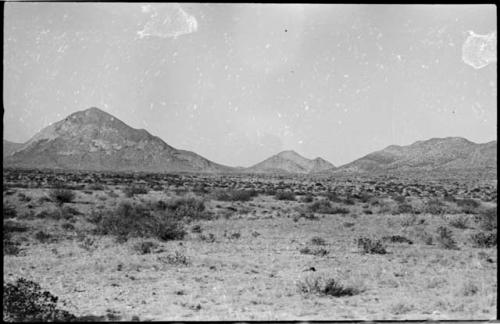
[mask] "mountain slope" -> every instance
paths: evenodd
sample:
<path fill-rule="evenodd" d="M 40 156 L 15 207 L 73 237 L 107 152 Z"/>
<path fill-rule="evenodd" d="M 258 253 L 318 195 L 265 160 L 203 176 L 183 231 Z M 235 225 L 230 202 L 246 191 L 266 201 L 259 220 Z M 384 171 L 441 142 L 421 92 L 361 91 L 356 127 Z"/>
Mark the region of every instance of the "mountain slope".
<path fill-rule="evenodd" d="M 312 160 L 304 157 L 293 151 L 284 151 L 267 159 L 249 168 L 245 169 L 245 172 L 256 173 L 312 173 L 334 168 L 333 164 L 321 158 L 317 158 Z"/>
<path fill-rule="evenodd" d="M 157 137 L 152 135 L 145 130 L 132 128 L 113 116 L 97 108 L 90 108 L 72 114 L 64 119 L 43 129 L 20 147 L 13 155 L 4 157 L 4 165 L 34 168 L 53 168 L 95 170 L 164 172 L 179 171 L 212 172 L 225 172 L 233 169 L 214 163 L 194 153 L 173 148 Z"/>
<path fill-rule="evenodd" d="M 3 140 L 3 157 L 8 156 L 15 152 L 17 150 L 23 145 L 20 143 L 11 142 L 6 140 Z"/>
<path fill-rule="evenodd" d="M 420 171 L 446 169 L 450 170 L 485 169 L 496 168 L 496 163 L 497 145 L 496 141 L 483 144 L 477 144 L 460 137 L 448 137 L 446 138 L 435 138 L 425 141 L 419 141 L 407 146 L 399 146 L 393 145 L 379 151 L 374 152 L 352 162 L 340 167 L 336 172 L 370 172 L 420 170 Z"/>

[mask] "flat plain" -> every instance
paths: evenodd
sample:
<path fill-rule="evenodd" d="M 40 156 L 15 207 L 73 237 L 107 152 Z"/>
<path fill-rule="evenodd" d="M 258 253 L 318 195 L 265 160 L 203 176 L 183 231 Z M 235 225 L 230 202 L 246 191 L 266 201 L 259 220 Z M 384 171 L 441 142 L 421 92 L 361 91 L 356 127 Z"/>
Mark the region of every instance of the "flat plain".
<path fill-rule="evenodd" d="M 58 306 L 81 319 L 130 320 L 397 320 L 496 319 L 497 291 L 496 208 L 497 180 L 412 178 L 383 176 L 363 177 L 322 177 L 290 175 L 242 175 L 110 173 L 99 172 L 4 169 L 4 285 L 22 278 L 38 283 L 42 289 L 58 297 Z"/>

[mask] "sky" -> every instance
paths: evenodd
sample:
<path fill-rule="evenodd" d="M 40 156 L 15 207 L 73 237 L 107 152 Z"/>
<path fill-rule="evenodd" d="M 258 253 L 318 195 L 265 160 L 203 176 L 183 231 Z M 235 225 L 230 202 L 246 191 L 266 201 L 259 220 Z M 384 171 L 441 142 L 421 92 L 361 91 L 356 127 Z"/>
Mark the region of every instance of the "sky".
<path fill-rule="evenodd" d="M 497 139 L 496 7 L 491 5 L 370 5 L 310 4 L 70 3 L 44 2 L 38 3 L 6 2 L 4 14 L 4 72 L 3 77 L 4 139 L 16 142 L 25 142 L 40 130 L 74 112 L 92 107 L 101 108 L 134 128 L 144 128 L 173 147 L 193 151 L 215 162 L 232 166 L 250 166 L 284 150 L 293 150 L 308 158 L 322 157 L 338 166 L 390 145 L 405 145 L 435 137 L 461 136 L 479 144 Z"/>

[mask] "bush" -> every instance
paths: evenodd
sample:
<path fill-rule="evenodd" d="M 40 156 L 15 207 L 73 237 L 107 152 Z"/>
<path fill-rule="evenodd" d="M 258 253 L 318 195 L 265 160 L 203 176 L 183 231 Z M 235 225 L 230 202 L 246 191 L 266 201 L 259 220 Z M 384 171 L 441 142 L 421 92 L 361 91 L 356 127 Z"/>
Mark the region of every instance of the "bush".
<path fill-rule="evenodd" d="M 42 243 L 47 243 L 52 242 L 55 240 L 54 238 L 51 234 L 47 233 L 45 233 L 42 229 L 35 234 L 35 239 L 36 239 Z"/>
<path fill-rule="evenodd" d="M 320 213 L 325 214 L 345 214 L 349 213 L 349 209 L 344 208 L 340 207 L 333 207 L 329 201 L 327 200 L 319 200 L 307 206 L 309 207 L 307 208 L 312 212 Z"/>
<path fill-rule="evenodd" d="M 308 247 L 303 247 L 305 248 L 300 249 L 300 253 L 303 254 L 308 254 L 318 256 L 325 256 L 329 254 L 329 251 L 323 248 L 320 248 L 312 249 Z"/>
<path fill-rule="evenodd" d="M 364 253 L 375 254 L 386 254 L 387 252 L 385 247 L 381 241 L 380 240 L 372 241 L 372 240 L 368 238 L 363 237 L 357 239 L 357 244 L 359 248 L 361 248 Z"/>
<path fill-rule="evenodd" d="M 14 206 L 8 204 L 4 204 L 3 207 L 3 219 L 9 219 L 14 218 L 17 216 L 17 212 Z"/>
<path fill-rule="evenodd" d="M 148 189 L 145 186 L 141 185 L 132 185 L 132 186 L 124 188 L 123 191 L 128 198 L 130 198 L 138 194 L 146 194 L 148 193 Z"/>
<path fill-rule="evenodd" d="M 467 216 L 463 215 L 459 215 L 461 216 L 455 217 L 449 221 L 449 225 L 455 227 L 459 229 L 466 229 L 468 226 L 468 220 Z"/>
<path fill-rule="evenodd" d="M 489 233 L 487 234 L 483 232 L 478 232 L 480 233 L 473 234 L 470 236 L 470 240 L 471 240 L 474 247 L 479 248 L 489 248 L 493 247 L 497 245 L 497 233 Z"/>
<path fill-rule="evenodd" d="M 324 239 L 318 236 L 314 236 L 316 237 L 311 238 L 311 244 L 316 245 L 325 245 L 326 243 Z"/>
<path fill-rule="evenodd" d="M 97 222 L 96 227 L 96 233 L 103 235 L 113 235 L 125 239 L 132 237 L 155 237 L 165 241 L 170 240 L 183 239 L 186 234 L 183 223 L 178 219 L 177 215 L 173 215 L 167 212 L 159 212 L 153 213 L 145 208 L 141 205 L 133 205 L 127 202 L 123 202 L 114 211 L 108 214 L 96 217 Z"/>
<path fill-rule="evenodd" d="M 4 255 L 18 255 L 21 251 L 20 244 L 9 239 L 4 237 L 3 244 L 3 251 Z"/>
<path fill-rule="evenodd" d="M 310 203 L 314 201 L 314 199 L 313 195 L 309 194 L 307 194 L 307 195 L 301 198 L 301 202 L 306 203 Z"/>
<path fill-rule="evenodd" d="M 472 214 L 476 213 L 478 208 L 480 205 L 480 203 L 473 199 L 459 199 L 461 200 L 456 200 L 456 204 L 460 207 L 461 207 L 462 212 L 468 214 Z"/>
<path fill-rule="evenodd" d="M 170 254 L 165 256 L 161 256 L 157 257 L 157 260 L 163 263 L 174 265 L 187 265 L 191 262 L 189 262 L 189 258 L 177 250 L 174 254 Z"/>
<path fill-rule="evenodd" d="M 227 190 L 220 189 L 216 189 L 212 194 L 212 195 L 215 200 L 222 201 L 242 201 L 240 202 L 250 201 L 250 200 L 258 195 L 257 191 L 253 190 L 243 190 L 225 189 Z"/>
<path fill-rule="evenodd" d="M 407 238 L 399 235 L 394 235 L 390 236 L 386 236 L 382 237 L 383 242 L 384 241 L 388 241 L 394 243 L 404 243 L 413 244 L 413 242 Z"/>
<path fill-rule="evenodd" d="M 426 206 L 425 207 L 425 212 L 434 215 L 439 215 L 444 213 L 445 212 L 444 203 L 437 199 L 433 199 L 428 201 Z"/>
<path fill-rule="evenodd" d="M 398 205 L 397 210 L 393 212 L 393 215 L 400 214 L 409 214 L 414 212 L 413 208 L 410 204 L 406 203 L 401 203 L 399 204 Z"/>
<path fill-rule="evenodd" d="M 295 194 L 293 192 L 289 191 L 283 191 L 279 190 L 281 191 L 276 192 L 275 197 L 277 200 L 281 200 L 294 201 L 296 200 Z"/>
<path fill-rule="evenodd" d="M 150 241 L 143 241 L 134 245 L 134 250 L 141 254 L 146 254 L 153 253 L 153 250 L 157 249 L 159 246 L 156 242 Z"/>
<path fill-rule="evenodd" d="M 308 276 L 305 280 L 297 282 L 297 287 L 301 293 L 316 294 L 322 296 L 335 296 L 333 297 L 352 296 L 357 294 L 360 292 L 358 289 L 351 287 L 344 287 L 339 283 L 335 280 L 331 278 L 325 278 L 322 276 Z"/>
<path fill-rule="evenodd" d="M 438 235 L 436 239 L 440 244 L 443 247 L 447 249 L 451 249 L 458 250 L 458 247 L 455 240 L 454 240 L 452 231 L 447 228 L 448 227 L 441 226 L 437 228 L 437 231 Z"/>
<path fill-rule="evenodd" d="M 479 223 L 481 228 L 484 230 L 489 231 L 498 229 L 497 228 L 497 207 L 494 207 L 482 210 L 478 216 Z"/>
<path fill-rule="evenodd" d="M 192 220 L 207 219 L 211 219 L 211 214 L 207 212 L 204 202 L 205 201 L 192 197 L 188 198 L 180 198 L 169 201 L 166 205 L 165 210 L 168 214 L 177 219 L 187 219 L 188 221 Z"/>
<path fill-rule="evenodd" d="M 29 322 L 38 321 L 42 322 L 53 321 L 73 321 L 77 318 L 68 312 L 57 307 L 58 298 L 47 291 L 42 291 L 40 286 L 36 283 L 20 277 L 15 283 L 10 283 L 4 284 L 3 301 L 3 320 L 9 322 Z"/>
<path fill-rule="evenodd" d="M 71 190 L 65 189 L 53 189 L 49 192 L 49 196 L 52 201 L 60 205 L 64 203 L 68 203 L 73 201 L 75 197 L 75 193 Z"/>
<path fill-rule="evenodd" d="M 342 200 L 338 195 L 337 193 L 331 191 L 327 191 L 324 195 L 329 201 L 333 202 L 338 203 L 342 202 Z"/>

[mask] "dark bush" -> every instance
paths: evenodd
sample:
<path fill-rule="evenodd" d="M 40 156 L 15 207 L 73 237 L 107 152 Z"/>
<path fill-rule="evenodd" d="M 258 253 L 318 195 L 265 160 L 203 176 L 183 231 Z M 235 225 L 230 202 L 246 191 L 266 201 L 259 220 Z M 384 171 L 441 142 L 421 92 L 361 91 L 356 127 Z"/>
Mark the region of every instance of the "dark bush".
<path fill-rule="evenodd" d="M 481 248 L 489 248 L 493 247 L 497 245 L 497 233 L 490 233 L 478 232 L 480 233 L 473 234 L 469 237 L 472 242 L 474 247 Z"/>
<path fill-rule="evenodd" d="M 258 195 L 258 192 L 252 189 L 253 190 L 247 190 L 225 189 L 227 190 L 221 189 L 216 189 L 218 190 L 213 191 L 212 195 L 215 200 L 222 201 L 243 201 L 241 202 L 249 201 Z"/>
<path fill-rule="evenodd" d="M 468 223 L 469 219 L 465 215 L 461 215 L 453 218 L 449 221 L 449 225 L 459 229 L 465 229 L 468 227 Z"/>
<path fill-rule="evenodd" d="M 497 228 L 497 207 L 493 207 L 484 210 L 480 212 L 477 218 L 482 229 L 487 231 L 496 230 Z"/>
<path fill-rule="evenodd" d="M 42 291 L 40 285 L 34 282 L 20 277 L 15 283 L 10 283 L 4 284 L 3 299 L 3 319 L 7 322 L 38 322 L 61 321 L 75 321 L 76 317 L 68 312 L 58 308 L 58 298 L 47 291 Z"/>
<path fill-rule="evenodd" d="M 3 244 L 3 251 L 4 255 L 18 255 L 21 251 L 20 244 L 17 242 L 13 241 L 8 238 L 4 237 Z"/>
<path fill-rule="evenodd" d="M 3 222 L 3 232 L 4 236 L 8 235 L 15 232 L 24 232 L 28 231 L 29 227 L 22 223 L 11 220 L 7 220 Z"/>
<path fill-rule="evenodd" d="M 306 203 L 310 203 L 314 201 L 314 196 L 310 194 L 309 194 L 305 195 L 305 196 L 301 198 L 301 202 Z"/>
<path fill-rule="evenodd" d="M 473 199 L 459 199 L 461 200 L 456 200 L 456 204 L 460 207 L 461 207 L 462 212 L 466 214 L 473 214 L 477 213 L 480 203 Z"/>
<path fill-rule="evenodd" d="M 382 237 L 382 240 L 394 243 L 404 243 L 413 244 L 413 242 L 407 238 L 399 235 L 394 235 L 390 236 L 386 236 Z"/>
<path fill-rule="evenodd" d="M 315 276 L 307 277 L 303 281 L 299 281 L 297 284 L 298 288 L 301 293 L 309 293 L 316 294 L 322 296 L 335 296 L 333 297 L 351 296 L 359 294 L 359 290 L 352 287 L 344 287 L 335 280 L 331 278 L 326 278 Z"/>
<path fill-rule="evenodd" d="M 296 200 L 295 194 L 293 192 L 289 191 L 283 191 L 281 190 L 276 192 L 275 197 L 278 200 L 283 200 L 292 201 Z"/>
<path fill-rule="evenodd" d="M 446 227 L 442 226 L 441 226 L 437 228 L 438 237 L 437 235 L 436 239 L 440 244 L 443 247 L 447 249 L 452 249 L 457 250 L 459 249 L 457 245 L 455 240 L 454 240 L 452 231 Z"/>
<path fill-rule="evenodd" d="M 150 241 L 142 241 L 133 246 L 134 250 L 141 254 L 147 254 L 154 253 L 152 252 L 160 246 L 155 242 L 151 241 Z"/>
<path fill-rule="evenodd" d="M 14 206 L 8 204 L 4 204 L 3 207 L 3 219 L 7 219 L 14 218 L 17 216 L 17 212 Z"/>
<path fill-rule="evenodd" d="M 442 201 L 441 201 L 437 199 L 433 199 L 428 201 L 425 207 L 425 212 L 434 215 L 439 215 L 444 213 L 445 211 L 445 207 Z"/>
<path fill-rule="evenodd" d="M 150 191 L 143 185 L 132 185 L 132 186 L 124 188 L 123 191 L 128 198 L 130 198 L 138 194 L 146 194 Z"/>
<path fill-rule="evenodd" d="M 397 209 L 395 212 L 393 212 L 394 215 L 401 214 L 413 213 L 413 208 L 410 204 L 406 203 L 399 203 Z"/>
<path fill-rule="evenodd" d="M 324 195 L 329 201 L 333 202 L 338 203 L 342 202 L 342 200 L 338 195 L 336 192 L 331 191 L 327 191 Z"/>
<path fill-rule="evenodd" d="M 52 201 L 60 205 L 64 203 L 69 203 L 73 201 L 75 197 L 75 193 L 71 190 L 65 189 L 53 189 L 49 192 L 49 196 Z"/>
<path fill-rule="evenodd" d="M 329 251 L 323 248 L 318 248 L 312 249 L 307 246 L 301 249 L 300 248 L 300 253 L 304 254 L 308 254 L 318 256 L 325 256 L 329 254 Z"/>
<path fill-rule="evenodd" d="M 36 239 L 42 243 L 47 243 L 55 241 L 55 239 L 51 234 L 47 233 L 45 233 L 42 229 L 35 234 L 35 239 Z"/>
<path fill-rule="evenodd" d="M 319 200 L 309 205 L 308 208 L 311 212 L 326 214 L 347 214 L 350 212 L 349 209 L 343 208 L 344 207 L 332 206 L 331 203 L 327 200 Z"/>
<path fill-rule="evenodd" d="M 152 212 L 141 205 L 134 205 L 128 202 L 122 202 L 113 212 L 97 217 L 96 233 L 102 235 L 113 235 L 125 239 L 132 237 L 156 237 L 164 241 L 171 240 L 182 239 L 186 234 L 183 223 L 179 219 L 178 215 L 173 215 L 167 211 L 159 212 Z"/>
<path fill-rule="evenodd" d="M 385 247 L 381 241 L 380 240 L 372 241 L 372 240 L 368 238 L 363 237 L 357 239 L 357 244 L 359 248 L 361 248 L 364 253 L 375 254 L 386 254 L 387 252 Z"/>

